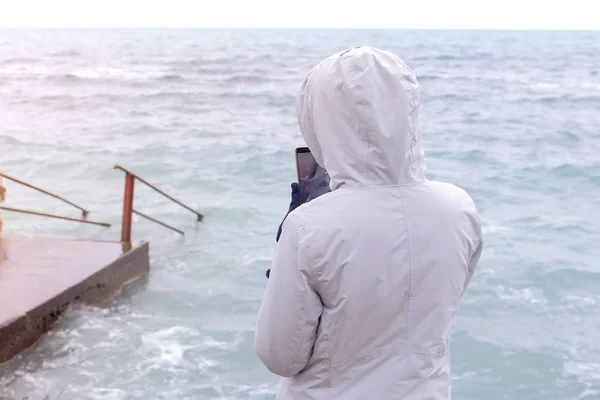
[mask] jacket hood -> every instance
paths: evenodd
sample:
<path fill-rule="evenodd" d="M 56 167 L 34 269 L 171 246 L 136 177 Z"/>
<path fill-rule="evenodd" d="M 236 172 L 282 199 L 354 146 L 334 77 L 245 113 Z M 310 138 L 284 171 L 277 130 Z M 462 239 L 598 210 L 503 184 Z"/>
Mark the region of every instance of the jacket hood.
<path fill-rule="evenodd" d="M 425 168 L 425 158 L 422 146 L 418 121 L 420 99 L 418 82 L 413 73 L 399 57 L 389 52 L 370 47 L 357 47 L 332 55 L 312 69 L 303 81 L 296 102 L 296 111 L 302 135 L 317 162 L 329 172 L 331 191 L 341 187 L 406 185 L 424 180 Z"/>

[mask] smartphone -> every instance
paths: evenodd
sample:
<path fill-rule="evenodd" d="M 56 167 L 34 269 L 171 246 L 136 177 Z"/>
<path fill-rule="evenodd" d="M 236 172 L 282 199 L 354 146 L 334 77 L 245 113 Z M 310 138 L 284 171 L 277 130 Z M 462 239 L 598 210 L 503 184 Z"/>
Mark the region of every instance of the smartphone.
<path fill-rule="evenodd" d="M 302 203 L 308 202 L 330 191 L 329 186 L 329 176 L 324 168 L 320 167 L 308 147 L 298 147 L 295 151 L 296 160 L 297 180 L 300 186 L 302 194 Z"/>

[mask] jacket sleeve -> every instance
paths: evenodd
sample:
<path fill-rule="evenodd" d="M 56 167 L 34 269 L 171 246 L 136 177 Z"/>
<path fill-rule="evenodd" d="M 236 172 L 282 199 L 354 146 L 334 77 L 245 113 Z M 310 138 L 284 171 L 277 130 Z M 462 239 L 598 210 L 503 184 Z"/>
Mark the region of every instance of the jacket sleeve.
<path fill-rule="evenodd" d="M 471 256 L 467 266 L 467 270 L 465 282 L 463 289 L 463 293 L 465 292 L 470 283 L 475 271 L 481 257 L 483 246 L 482 229 L 479 215 L 475 211 L 474 216 L 474 227 L 475 237 L 473 240 L 473 252 Z"/>
<path fill-rule="evenodd" d="M 276 246 L 271 272 L 258 318 L 255 335 L 255 353 L 272 373 L 285 377 L 294 376 L 304 368 L 310 359 L 316 338 L 318 324 L 323 308 L 320 298 L 315 290 L 311 272 L 314 265 L 307 253 L 307 240 L 296 214 L 292 213 L 287 218 L 279 241 Z"/>
<path fill-rule="evenodd" d="M 475 251 L 472 256 L 467 267 L 467 274 L 464 287 L 463 292 L 467 289 L 474 274 L 474 272 L 479 262 L 482 253 L 483 243 L 480 238 L 476 245 Z"/>

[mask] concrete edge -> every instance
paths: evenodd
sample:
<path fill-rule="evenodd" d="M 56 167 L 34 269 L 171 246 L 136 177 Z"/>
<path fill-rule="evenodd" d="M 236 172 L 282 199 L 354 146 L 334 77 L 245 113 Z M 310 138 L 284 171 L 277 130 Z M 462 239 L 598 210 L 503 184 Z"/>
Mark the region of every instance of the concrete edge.
<path fill-rule="evenodd" d="M 64 290 L 48 301 L 28 311 L 25 315 L 17 317 L 6 325 L 0 327 L 0 364 L 9 360 L 19 353 L 32 345 L 46 332 L 51 329 L 54 323 L 62 316 L 69 305 L 76 302 L 98 305 L 119 294 L 124 287 L 139 278 L 148 274 L 150 268 L 149 261 L 149 242 L 143 242 L 122 255 L 113 262 L 77 284 Z"/>

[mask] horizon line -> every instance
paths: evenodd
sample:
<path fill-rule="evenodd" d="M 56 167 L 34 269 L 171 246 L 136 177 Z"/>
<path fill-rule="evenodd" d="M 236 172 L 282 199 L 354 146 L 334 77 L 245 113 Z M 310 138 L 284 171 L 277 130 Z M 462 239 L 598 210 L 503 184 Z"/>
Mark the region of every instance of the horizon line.
<path fill-rule="evenodd" d="M 161 29 L 182 30 L 186 29 L 193 30 L 262 30 L 333 30 L 356 31 L 488 31 L 511 32 L 518 31 L 563 32 L 567 31 L 578 32 L 600 32 L 600 28 L 569 28 L 563 27 L 553 28 L 545 27 L 543 28 L 533 27 L 506 28 L 498 27 L 487 28 L 483 27 L 305 27 L 251 26 L 240 26 L 236 27 L 228 26 L 172 26 L 148 25 L 138 26 L 116 25 L 117 26 L 103 25 L 86 26 L 70 25 L 59 26 L 51 25 L 38 25 L 34 26 L 22 25 L 0 25 L 0 29 Z"/>

